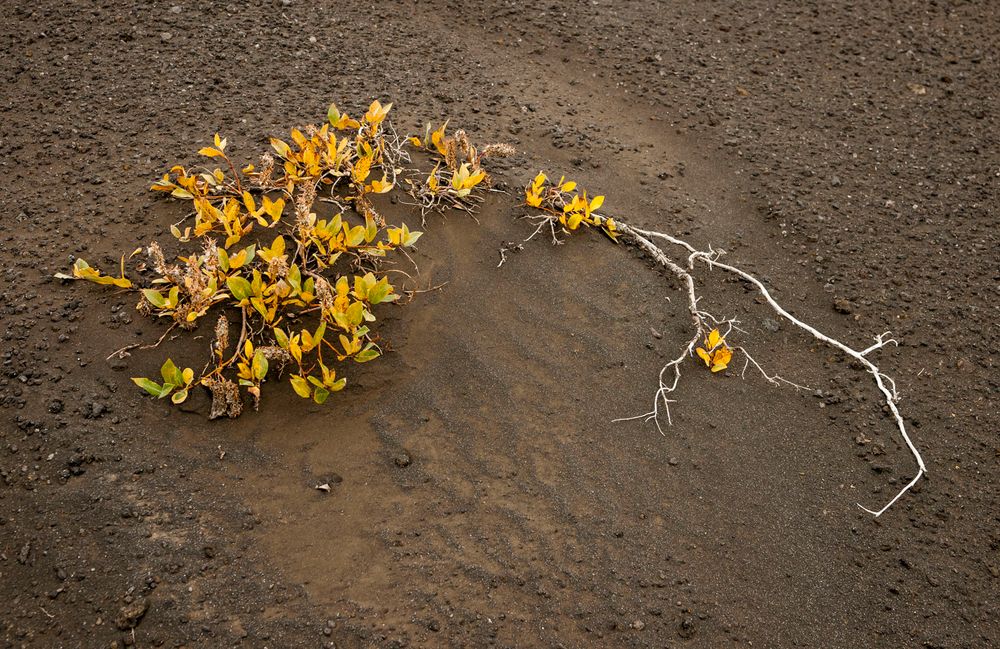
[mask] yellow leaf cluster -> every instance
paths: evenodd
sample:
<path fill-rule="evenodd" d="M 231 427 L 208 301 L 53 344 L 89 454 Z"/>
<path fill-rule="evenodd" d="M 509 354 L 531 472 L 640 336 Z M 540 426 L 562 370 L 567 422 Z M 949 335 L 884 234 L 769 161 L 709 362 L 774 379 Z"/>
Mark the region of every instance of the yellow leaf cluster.
<path fill-rule="evenodd" d="M 728 364 L 732 358 L 732 351 L 726 343 L 724 338 L 720 333 L 718 329 L 713 329 L 706 337 L 704 343 L 704 347 L 699 347 L 695 350 L 698 355 L 713 372 L 718 372 L 727 368 Z"/>
<path fill-rule="evenodd" d="M 561 177 L 558 183 L 548 185 L 548 177 L 541 171 L 525 188 L 525 205 L 550 213 L 568 231 L 575 231 L 582 224 L 600 229 L 613 240 L 617 240 L 617 226 L 613 218 L 598 214 L 597 210 L 602 207 L 605 199 L 603 194 L 588 200 L 586 191 L 576 193 L 577 183 Z"/>
<path fill-rule="evenodd" d="M 162 369 L 163 383 L 139 377 L 134 382 L 151 395 L 182 402 L 193 385 L 204 385 L 213 395 L 213 412 L 237 416 L 242 410 L 241 393 L 259 404 L 263 386 L 288 371 L 290 386 L 299 395 L 320 403 L 347 384 L 332 365 L 337 361 L 369 362 L 383 354 L 373 328 L 379 304 L 396 302 L 400 296 L 379 264 L 385 256 L 416 244 L 422 233 L 402 223 L 390 226 L 376 210 L 374 197 L 396 189 L 400 177 L 413 189 L 471 211 L 471 193 L 489 183 L 478 153 L 461 130 L 447 137 L 445 123 L 409 141 L 439 160 L 425 183 L 413 182 L 413 169 L 404 169 L 401 144 L 387 120 L 393 104 L 374 100 L 358 121 L 331 104 L 324 124 L 290 129 L 287 141 L 274 137 L 259 163 L 236 165 L 227 152 L 228 141 L 218 134 L 197 153 L 223 168 L 190 169 L 176 164 L 150 188 L 187 202 L 191 211 L 169 229 L 179 244 L 189 244 L 184 253 L 170 260 L 155 241 L 147 248 L 145 286 L 134 286 L 126 276 L 122 256 L 120 277 L 108 277 L 79 258 L 67 277 L 137 291 L 141 313 L 171 320 L 174 325 L 191 331 L 216 306 L 218 315 L 211 347 L 211 362 L 197 379 L 190 368 L 180 370 L 168 359 Z M 232 345 L 229 320 L 234 312 L 239 316 L 239 341 Z M 319 199 L 340 208 L 319 210 Z M 494 146 L 496 156 L 513 149 Z M 304 328 L 307 319 L 317 324 Z"/>
<path fill-rule="evenodd" d="M 463 163 L 457 171 L 453 173 L 451 184 L 456 194 L 459 198 L 463 198 L 471 193 L 472 189 L 485 179 L 486 175 L 484 170 L 480 170 L 472 172 L 468 163 Z"/>

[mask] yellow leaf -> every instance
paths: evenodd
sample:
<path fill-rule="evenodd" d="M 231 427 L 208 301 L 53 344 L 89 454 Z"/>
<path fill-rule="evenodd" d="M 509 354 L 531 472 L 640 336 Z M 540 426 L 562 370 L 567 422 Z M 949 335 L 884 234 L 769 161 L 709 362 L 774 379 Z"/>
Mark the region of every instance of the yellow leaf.
<path fill-rule="evenodd" d="M 713 350 L 722 342 L 724 342 L 724 338 L 720 334 L 718 329 L 713 329 L 709 334 L 706 340 L 707 345 L 709 350 Z"/>
<path fill-rule="evenodd" d="M 275 138 L 271 138 L 270 141 L 272 147 L 281 158 L 288 159 L 291 154 L 290 146 L 282 140 Z"/>
<path fill-rule="evenodd" d="M 225 155 L 220 151 L 211 147 L 203 147 L 197 152 L 200 154 L 209 157 L 218 157 Z"/>
<path fill-rule="evenodd" d="M 393 104 L 389 103 L 384 106 L 377 100 L 374 100 L 371 104 L 363 119 L 372 124 L 378 124 L 383 121 Z"/>
<path fill-rule="evenodd" d="M 384 175 L 382 180 L 374 180 L 366 189 L 368 192 L 380 194 L 390 191 L 394 185 L 386 180 Z"/>
<path fill-rule="evenodd" d="M 291 135 L 292 139 L 295 143 L 300 149 L 304 148 L 308 141 L 302 133 L 297 129 L 291 129 Z"/>
<path fill-rule="evenodd" d="M 352 170 L 352 181 L 359 183 L 363 183 L 367 178 L 370 172 L 371 165 L 373 161 L 373 157 L 367 156 L 357 160 Z"/>
<path fill-rule="evenodd" d="M 706 366 L 711 366 L 712 359 L 708 352 L 703 349 L 699 347 L 695 350 L 700 358 L 705 362 Z"/>
<path fill-rule="evenodd" d="M 280 220 L 285 204 L 285 200 L 282 198 L 272 202 L 266 195 L 263 200 L 263 209 L 272 219 L 272 225 L 276 223 Z"/>
<path fill-rule="evenodd" d="M 431 141 L 438 153 L 443 156 L 447 156 L 447 151 L 445 139 L 445 129 L 448 122 L 446 121 L 445 123 L 431 134 Z"/>
<path fill-rule="evenodd" d="M 719 364 L 726 365 L 731 359 L 733 354 L 731 349 L 724 345 L 719 349 L 717 350 L 713 356 L 713 364 Z"/>
<path fill-rule="evenodd" d="M 309 398 L 311 395 L 311 390 L 307 381 L 299 375 L 291 375 L 290 382 L 295 392 L 302 398 Z"/>

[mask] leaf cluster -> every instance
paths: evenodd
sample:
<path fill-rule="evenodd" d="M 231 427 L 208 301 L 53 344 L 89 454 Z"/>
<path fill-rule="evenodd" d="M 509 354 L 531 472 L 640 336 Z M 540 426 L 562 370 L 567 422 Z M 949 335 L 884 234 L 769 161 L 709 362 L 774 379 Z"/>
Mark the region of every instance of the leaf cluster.
<path fill-rule="evenodd" d="M 191 169 L 176 164 L 150 187 L 186 204 L 188 215 L 170 227 L 170 234 L 186 251 L 169 260 L 158 242 L 152 242 L 135 270 L 143 279 L 134 283 L 127 275 L 122 255 L 119 277 L 107 276 L 80 258 L 65 279 L 81 279 L 139 293 L 138 310 L 184 330 L 195 330 L 210 313 L 216 313 L 209 360 L 197 379 L 192 368 L 179 369 L 169 358 L 161 368 L 162 383 L 139 376 L 132 381 L 152 396 L 182 403 L 196 384 L 209 389 L 213 399 L 211 416 L 238 416 L 242 411 L 244 393 L 258 406 L 263 385 L 285 373 L 295 394 L 321 403 L 347 385 L 335 366 L 344 362 L 366 363 L 379 357 L 384 350 L 376 330 L 376 306 L 396 302 L 400 296 L 383 266 L 391 257 L 416 244 L 422 234 L 403 223 L 390 226 L 376 208 L 376 197 L 394 190 L 417 138 L 399 138 L 387 118 L 392 105 L 374 101 L 358 120 L 330 105 L 325 123 L 290 130 L 290 141 L 274 138 L 258 163 L 238 167 L 227 151 L 228 141 L 217 134 L 210 145 L 198 150 L 210 165 Z M 489 182 L 478 154 L 462 133 L 463 145 L 445 137 L 443 126 L 428 141 L 437 141 L 449 172 L 447 189 L 440 192 L 456 201 L 469 201 L 473 191 Z M 419 182 L 408 176 L 408 187 Z"/>
<path fill-rule="evenodd" d="M 596 211 L 603 205 L 605 197 L 601 195 L 588 199 L 586 191 L 577 192 L 577 183 L 561 177 L 558 183 L 552 184 L 544 173 L 540 172 L 525 188 L 525 204 L 554 216 L 566 232 L 575 231 L 582 224 L 599 229 L 613 240 L 617 241 L 618 234 L 616 224 L 613 218 L 600 215 Z"/>
<path fill-rule="evenodd" d="M 507 157 L 514 153 L 513 147 L 505 144 L 491 144 L 480 150 L 471 144 L 465 131 L 459 130 L 450 136 L 446 134 L 447 121 L 435 129 L 428 122 L 423 137 L 410 137 L 407 142 L 435 159 L 435 167 L 422 181 L 408 180 L 409 194 L 418 201 L 423 214 L 430 210 L 441 210 L 445 208 L 456 208 L 471 211 L 475 202 L 479 197 L 473 193 L 479 187 L 489 187 L 489 178 L 483 167 L 484 161 L 491 157 Z"/>

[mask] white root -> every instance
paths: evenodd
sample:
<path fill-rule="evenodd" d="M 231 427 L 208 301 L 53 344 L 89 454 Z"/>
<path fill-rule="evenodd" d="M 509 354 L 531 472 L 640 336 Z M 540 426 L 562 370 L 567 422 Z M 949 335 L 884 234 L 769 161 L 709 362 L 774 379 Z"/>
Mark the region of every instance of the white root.
<path fill-rule="evenodd" d="M 890 344 L 899 345 L 887 332 L 875 336 L 873 345 L 859 351 L 791 315 L 778 303 L 760 280 L 743 269 L 718 261 L 724 251 L 716 250 L 700 251 L 687 242 L 664 233 L 637 228 L 616 220 L 617 232 L 631 239 L 658 263 L 668 269 L 685 284 L 689 311 L 695 331 L 693 336 L 684 347 L 680 355 L 666 363 L 660 371 L 651 411 L 638 416 L 615 419 L 616 422 L 640 419 L 653 421 L 662 435 L 659 418 L 662 409 L 671 425 L 670 404 L 675 402 L 668 397 L 677 388 L 681 373 L 680 366 L 712 327 L 708 324 L 708 320 L 729 330 L 736 327 L 737 321 L 733 319 L 719 319 L 700 309 L 692 272 L 698 260 L 712 269 L 717 268 L 734 274 L 753 284 L 768 304 L 778 315 L 815 338 L 839 350 L 862 364 L 870 374 L 895 420 L 899 432 L 919 467 L 917 473 L 895 496 L 879 509 L 874 510 L 857 503 L 862 510 L 878 517 L 888 510 L 926 474 L 926 468 L 921 455 L 909 436 L 905 423 L 896 405 L 899 398 L 894 380 L 885 374 L 868 358 L 869 354 Z M 687 270 L 677 264 L 654 242 L 657 238 L 688 250 Z M 777 375 L 769 375 L 743 347 L 735 347 L 747 357 L 743 375 L 750 364 L 754 365 L 769 383 L 776 384 L 787 384 L 799 389 L 806 389 Z M 529 217 L 539 220 L 538 227 L 526 241 L 540 233 L 547 221 L 551 229 L 553 242 L 560 243 L 554 234 L 558 218 L 550 215 Z"/>
<path fill-rule="evenodd" d="M 690 253 L 688 260 L 688 269 L 693 269 L 695 260 L 702 261 L 711 268 L 718 268 L 739 276 L 753 284 L 775 312 L 797 327 L 807 332 L 817 339 L 840 350 L 863 365 L 872 376 L 895 420 L 899 432 L 917 463 L 918 472 L 891 500 L 878 510 L 873 510 L 858 504 L 861 509 L 877 517 L 884 513 L 908 491 L 927 471 L 921 455 L 909 436 L 905 423 L 896 404 L 898 397 L 894 381 L 867 358 L 868 354 L 889 344 L 899 344 L 894 339 L 886 338 L 888 332 L 875 336 L 875 344 L 861 351 L 856 350 L 844 343 L 821 332 L 814 327 L 793 316 L 778 303 L 759 279 L 739 268 L 719 261 L 720 253 L 715 251 L 699 251 L 685 241 L 659 232 L 642 230 L 619 223 L 620 231 L 633 235 L 643 248 L 647 247 L 650 238 L 660 238 L 687 249 Z"/>

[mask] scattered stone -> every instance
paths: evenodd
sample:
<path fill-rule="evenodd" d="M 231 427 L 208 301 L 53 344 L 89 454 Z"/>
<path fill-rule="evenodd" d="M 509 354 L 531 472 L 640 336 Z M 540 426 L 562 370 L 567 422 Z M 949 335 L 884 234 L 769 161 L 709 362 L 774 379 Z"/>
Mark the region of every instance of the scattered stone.
<path fill-rule="evenodd" d="M 144 598 L 140 598 L 130 603 L 125 605 L 119 612 L 116 622 L 116 626 L 121 630 L 128 630 L 136 627 L 148 610 L 149 606 L 148 600 Z"/>
<path fill-rule="evenodd" d="M 412 463 L 412 459 L 410 455 L 405 451 L 401 451 L 394 456 L 393 459 L 394 462 L 397 467 L 404 468 L 408 467 Z"/>
<path fill-rule="evenodd" d="M 160 35 L 161 40 L 166 42 L 171 40 L 173 36 L 172 33 L 168 32 L 161 32 Z"/>
<path fill-rule="evenodd" d="M 765 330 L 773 333 L 780 331 L 780 323 L 772 318 L 766 317 L 762 320 L 762 325 Z"/>
<path fill-rule="evenodd" d="M 118 356 L 119 355 L 114 355 L 107 361 L 110 368 L 115 371 L 121 371 L 127 368 L 128 364 L 126 359 Z"/>
<path fill-rule="evenodd" d="M 848 300 L 844 298 L 835 298 L 833 305 L 835 310 L 839 313 L 845 314 L 849 314 L 853 313 L 854 309 L 852 303 Z"/>
<path fill-rule="evenodd" d="M 211 408 L 208 391 L 199 387 L 189 390 L 188 398 L 178 406 L 179 411 L 191 414 L 196 414 L 204 416 Z"/>
<path fill-rule="evenodd" d="M 696 623 L 693 617 L 685 617 L 681 622 L 678 628 L 677 632 L 680 637 L 687 639 L 693 637 L 696 631 Z"/>

